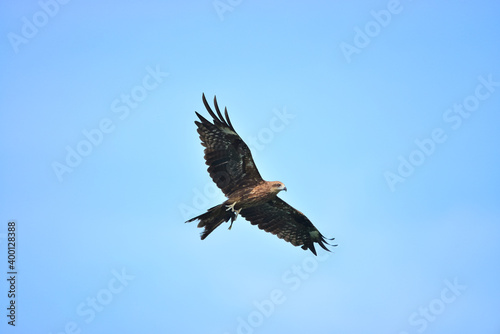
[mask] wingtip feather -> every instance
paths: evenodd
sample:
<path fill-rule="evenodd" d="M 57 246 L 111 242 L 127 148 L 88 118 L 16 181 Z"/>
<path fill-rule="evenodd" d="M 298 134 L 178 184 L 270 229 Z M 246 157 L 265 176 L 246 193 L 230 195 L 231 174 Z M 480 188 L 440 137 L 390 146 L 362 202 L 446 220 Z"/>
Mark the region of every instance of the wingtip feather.
<path fill-rule="evenodd" d="M 314 243 L 312 243 L 309 247 L 309 248 L 314 255 L 317 256 L 317 253 L 314 246 Z"/>
<path fill-rule="evenodd" d="M 205 97 L 204 93 L 202 97 L 204 105 L 208 112 L 214 120 L 214 122 L 218 122 L 219 121 L 209 104 Z"/>
<path fill-rule="evenodd" d="M 225 112 L 225 116 L 227 123 L 232 131 L 235 131 L 231 122 L 228 114 L 227 107 L 225 107 L 224 114 Z"/>
<path fill-rule="evenodd" d="M 216 96 L 214 96 L 214 105 L 218 116 L 220 121 L 224 122 L 224 119 L 220 111 L 217 101 Z"/>

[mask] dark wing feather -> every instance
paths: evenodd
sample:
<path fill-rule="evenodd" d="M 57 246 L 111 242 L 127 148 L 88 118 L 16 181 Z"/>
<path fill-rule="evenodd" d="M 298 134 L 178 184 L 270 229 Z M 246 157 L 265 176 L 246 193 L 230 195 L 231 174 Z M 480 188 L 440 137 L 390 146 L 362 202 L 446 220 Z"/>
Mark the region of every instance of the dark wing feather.
<path fill-rule="evenodd" d="M 275 235 L 296 246 L 300 246 L 305 250 L 309 249 L 316 255 L 314 243 L 318 243 L 322 248 L 329 251 L 325 245 L 330 245 L 327 240 L 316 228 L 304 214 L 292 207 L 280 198 L 276 198 L 261 205 L 244 209 L 239 213 L 254 225 L 258 225 L 259 228 Z"/>
<path fill-rule="evenodd" d="M 263 181 L 254 162 L 249 148 L 233 128 L 226 108 L 224 118 L 219 108 L 215 96 L 214 103 L 216 113 L 214 113 L 203 94 L 203 102 L 208 112 L 213 119 L 213 124 L 198 113 L 195 113 L 201 121 L 195 121 L 202 144 L 205 148 L 204 152 L 209 174 L 218 187 L 229 197 L 233 192 L 243 187 L 254 186 Z"/>

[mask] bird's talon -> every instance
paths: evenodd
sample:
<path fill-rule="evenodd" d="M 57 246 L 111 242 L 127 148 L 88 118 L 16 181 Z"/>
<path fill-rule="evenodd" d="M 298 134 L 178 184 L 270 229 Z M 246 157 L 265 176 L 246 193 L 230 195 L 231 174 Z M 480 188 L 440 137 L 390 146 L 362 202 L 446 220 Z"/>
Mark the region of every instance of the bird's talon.
<path fill-rule="evenodd" d="M 227 206 L 226 212 L 227 211 L 229 211 L 230 210 L 234 212 L 235 210 L 235 205 L 237 202 L 232 203 L 234 204 L 228 205 Z"/>

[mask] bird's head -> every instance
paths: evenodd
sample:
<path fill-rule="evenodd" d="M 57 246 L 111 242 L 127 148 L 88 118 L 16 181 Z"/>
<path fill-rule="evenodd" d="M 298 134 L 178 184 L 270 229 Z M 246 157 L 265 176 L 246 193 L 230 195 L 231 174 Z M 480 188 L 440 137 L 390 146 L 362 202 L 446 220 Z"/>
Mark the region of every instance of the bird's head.
<path fill-rule="evenodd" d="M 277 181 L 273 182 L 272 183 L 272 190 L 277 193 L 278 193 L 283 190 L 286 191 L 287 191 L 287 189 L 285 185 L 281 182 Z"/>

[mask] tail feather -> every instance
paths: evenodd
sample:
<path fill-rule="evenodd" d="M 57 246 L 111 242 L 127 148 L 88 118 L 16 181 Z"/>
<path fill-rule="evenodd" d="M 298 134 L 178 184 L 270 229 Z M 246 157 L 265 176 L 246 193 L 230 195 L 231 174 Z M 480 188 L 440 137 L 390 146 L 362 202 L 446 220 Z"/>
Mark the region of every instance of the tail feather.
<path fill-rule="evenodd" d="M 203 240 L 213 231 L 220 225 L 225 222 L 235 219 L 235 213 L 231 210 L 227 211 L 225 206 L 226 205 L 222 204 L 211 208 L 206 212 L 198 216 L 186 221 L 186 223 L 196 221 L 194 220 L 199 220 L 197 227 L 201 228 L 204 227 L 204 230 L 201 234 L 201 239 Z"/>

